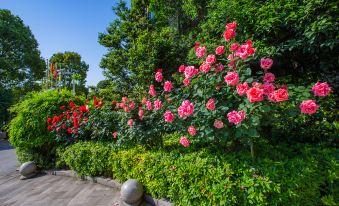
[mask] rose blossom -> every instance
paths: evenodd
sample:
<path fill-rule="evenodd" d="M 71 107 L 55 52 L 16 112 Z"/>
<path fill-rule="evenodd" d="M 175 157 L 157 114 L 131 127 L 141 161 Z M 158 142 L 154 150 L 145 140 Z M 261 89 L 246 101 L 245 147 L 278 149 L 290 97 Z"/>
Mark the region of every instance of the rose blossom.
<path fill-rule="evenodd" d="M 187 147 L 191 144 L 190 143 L 189 139 L 184 136 L 182 137 L 181 137 L 179 142 L 181 142 L 179 143 L 185 147 Z"/>
<path fill-rule="evenodd" d="M 230 51 L 236 51 L 238 49 L 239 45 L 240 44 L 234 43 L 233 43 L 230 48 Z"/>
<path fill-rule="evenodd" d="M 263 89 L 259 89 L 255 87 L 250 88 L 246 93 L 247 95 L 247 98 L 251 103 L 256 102 L 264 101 L 263 100 L 264 96 L 263 93 Z"/>
<path fill-rule="evenodd" d="M 146 104 L 147 98 L 145 97 L 143 97 L 142 101 L 141 99 L 141 104 L 144 104 L 142 105 Z"/>
<path fill-rule="evenodd" d="M 209 110 L 215 110 L 215 106 L 214 99 L 211 98 L 211 100 L 210 98 L 206 104 L 206 108 Z"/>
<path fill-rule="evenodd" d="M 275 78 L 275 75 L 273 73 L 267 72 L 263 77 L 263 81 L 266 83 L 274 82 Z"/>
<path fill-rule="evenodd" d="M 195 49 L 196 53 L 196 55 L 198 58 L 202 58 L 206 53 L 206 47 L 199 47 Z"/>
<path fill-rule="evenodd" d="M 184 74 L 186 78 L 190 78 L 196 75 L 199 71 L 198 69 L 197 69 L 193 66 L 187 66 L 185 69 Z"/>
<path fill-rule="evenodd" d="M 164 114 L 164 118 L 166 122 L 172 122 L 174 118 L 174 116 L 172 112 L 168 110 L 168 112 L 167 110 Z"/>
<path fill-rule="evenodd" d="M 135 108 L 135 104 L 134 101 L 132 101 L 129 103 L 129 107 L 130 109 L 134 109 Z"/>
<path fill-rule="evenodd" d="M 224 47 L 225 49 L 225 46 L 218 46 L 215 51 L 216 55 L 222 55 L 225 51 Z"/>
<path fill-rule="evenodd" d="M 172 82 L 170 81 L 166 81 L 164 84 L 164 91 L 169 92 L 171 91 L 173 86 L 172 87 Z"/>
<path fill-rule="evenodd" d="M 254 82 L 252 83 L 252 87 L 258 88 L 259 89 L 263 89 L 263 87 L 262 83 Z"/>
<path fill-rule="evenodd" d="M 183 81 L 184 86 L 187 86 L 185 87 L 189 86 L 190 82 L 190 79 L 189 78 L 185 78 Z"/>
<path fill-rule="evenodd" d="M 142 120 L 144 115 L 144 111 L 143 111 L 142 107 L 139 107 L 138 115 L 140 120 Z"/>
<path fill-rule="evenodd" d="M 116 139 L 117 138 L 118 132 L 116 131 L 112 133 L 113 138 Z"/>
<path fill-rule="evenodd" d="M 307 114 L 312 114 L 316 113 L 316 112 L 319 107 L 316 103 L 316 101 L 314 100 L 304 100 L 300 105 L 301 112 Z"/>
<path fill-rule="evenodd" d="M 128 101 L 128 97 L 124 96 L 125 97 L 122 97 L 121 101 L 122 103 L 126 103 Z"/>
<path fill-rule="evenodd" d="M 277 102 L 287 101 L 289 96 L 288 93 L 288 91 L 284 89 L 278 89 L 278 90 L 274 92 L 274 100 Z"/>
<path fill-rule="evenodd" d="M 125 106 L 123 108 L 125 112 L 128 112 L 126 113 L 130 112 L 130 111 L 129 107 Z"/>
<path fill-rule="evenodd" d="M 204 73 L 208 73 L 211 68 L 211 65 L 207 63 L 204 62 L 200 67 L 200 71 Z"/>
<path fill-rule="evenodd" d="M 242 83 L 244 84 L 238 84 L 236 87 L 237 92 L 239 96 L 241 96 L 245 94 L 246 94 L 247 90 L 250 88 L 247 82 Z"/>
<path fill-rule="evenodd" d="M 322 82 L 324 83 L 317 82 L 312 88 L 312 90 L 315 96 L 326 96 L 330 93 L 331 89 L 329 86 L 327 82 Z"/>
<path fill-rule="evenodd" d="M 129 126 L 133 126 L 134 122 L 133 119 L 129 119 L 127 123 Z"/>
<path fill-rule="evenodd" d="M 225 41 L 229 42 L 231 38 L 233 38 L 236 34 L 234 30 L 233 29 L 229 29 L 225 31 L 223 35 L 225 40 Z"/>
<path fill-rule="evenodd" d="M 218 73 L 220 72 L 224 69 L 224 65 L 220 64 L 218 64 L 214 70 L 217 74 Z"/>
<path fill-rule="evenodd" d="M 183 118 L 190 115 L 194 112 L 194 104 L 192 103 L 188 100 L 184 100 L 181 105 L 178 109 L 178 112 L 179 116 Z"/>
<path fill-rule="evenodd" d="M 252 47 L 252 42 L 253 41 L 249 40 L 246 42 L 238 48 L 236 52 L 236 56 L 238 56 L 243 59 L 245 59 L 249 56 L 254 54 L 255 52 L 255 48 Z"/>
<path fill-rule="evenodd" d="M 158 69 L 158 70 L 155 75 L 155 79 L 157 82 L 161 82 L 163 78 L 162 71 L 162 69 Z"/>
<path fill-rule="evenodd" d="M 154 108 L 157 110 L 161 109 L 162 105 L 162 102 L 161 101 L 157 99 L 157 100 L 154 101 Z"/>
<path fill-rule="evenodd" d="M 220 120 L 215 120 L 214 125 L 214 127 L 220 129 L 224 127 L 224 123 Z"/>
<path fill-rule="evenodd" d="M 273 60 L 269 58 L 262 58 L 260 61 L 260 65 L 262 69 L 266 70 L 270 69 L 273 63 Z"/>
<path fill-rule="evenodd" d="M 194 126 L 189 126 L 187 132 L 188 130 L 188 132 L 191 136 L 195 136 L 196 134 L 196 128 L 195 130 Z"/>
<path fill-rule="evenodd" d="M 180 65 L 179 68 L 179 72 L 182 73 L 185 71 L 185 65 Z"/>
<path fill-rule="evenodd" d="M 232 86 L 236 86 L 238 84 L 239 80 L 239 76 L 237 72 L 227 72 L 227 74 L 224 78 L 224 79 L 227 84 L 227 85 Z"/>
<path fill-rule="evenodd" d="M 207 56 L 206 61 L 207 64 L 214 64 L 216 62 L 216 58 L 215 55 L 211 54 Z"/>
<path fill-rule="evenodd" d="M 227 116 L 228 119 L 230 123 L 234 123 L 236 125 L 242 122 L 245 118 L 246 117 L 246 113 L 243 111 L 238 112 L 236 111 L 232 111 L 228 113 Z"/>
<path fill-rule="evenodd" d="M 155 85 L 150 85 L 149 90 L 149 95 L 154 96 L 152 97 L 156 96 L 156 92 L 154 86 Z"/>
<path fill-rule="evenodd" d="M 146 106 L 147 110 L 152 110 L 152 104 L 148 99 L 146 102 Z"/>
<path fill-rule="evenodd" d="M 265 83 L 263 86 L 264 95 L 268 95 L 273 92 L 274 92 L 275 86 L 273 84 L 269 83 Z"/>
<path fill-rule="evenodd" d="M 237 25 L 235 20 L 234 22 L 233 20 L 233 22 L 227 24 L 226 27 L 227 30 L 231 29 L 235 30 Z"/>

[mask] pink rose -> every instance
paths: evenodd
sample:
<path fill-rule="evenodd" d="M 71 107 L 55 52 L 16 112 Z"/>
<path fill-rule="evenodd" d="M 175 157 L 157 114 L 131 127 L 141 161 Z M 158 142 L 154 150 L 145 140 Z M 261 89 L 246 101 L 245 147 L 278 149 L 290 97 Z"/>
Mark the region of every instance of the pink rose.
<path fill-rule="evenodd" d="M 142 120 L 144 115 L 144 112 L 142 108 L 140 106 L 138 113 L 139 119 Z"/>
<path fill-rule="evenodd" d="M 275 86 L 273 84 L 269 83 L 266 83 L 263 85 L 264 95 L 268 95 L 273 92 L 274 92 Z"/>
<path fill-rule="evenodd" d="M 235 43 L 233 43 L 230 48 L 231 53 L 232 51 L 236 51 L 239 47 L 239 44 Z"/>
<path fill-rule="evenodd" d="M 186 78 L 190 78 L 196 75 L 199 71 L 198 69 L 197 69 L 193 66 L 187 66 L 185 69 L 184 74 Z"/>
<path fill-rule="evenodd" d="M 204 73 L 208 73 L 211 68 L 211 65 L 207 63 L 204 62 L 200 67 L 200 71 Z"/>
<path fill-rule="evenodd" d="M 161 73 L 162 69 L 161 71 L 158 70 L 155 75 L 155 79 L 157 82 L 161 82 L 163 78 L 162 71 Z"/>
<path fill-rule="evenodd" d="M 129 111 L 130 113 L 130 109 L 126 106 L 122 108 L 124 109 L 124 111 L 128 113 Z"/>
<path fill-rule="evenodd" d="M 129 126 L 133 126 L 134 122 L 133 119 L 129 119 L 127 123 Z"/>
<path fill-rule="evenodd" d="M 246 59 L 249 56 L 254 54 L 255 52 L 255 48 L 252 47 L 252 42 L 253 41 L 249 40 L 247 42 L 239 47 L 236 52 L 236 56 L 238 56 L 242 59 Z"/>
<path fill-rule="evenodd" d="M 222 71 L 223 71 L 224 67 L 224 65 L 220 64 L 218 64 L 214 70 L 217 74 L 218 73 Z"/>
<path fill-rule="evenodd" d="M 236 125 L 242 122 L 245 118 L 246 117 L 246 113 L 243 111 L 238 112 L 236 111 L 232 111 L 228 113 L 227 116 L 228 119 L 230 123 L 234 123 Z"/>
<path fill-rule="evenodd" d="M 229 22 L 226 26 L 226 29 L 229 30 L 230 29 L 235 30 L 237 25 L 235 21 L 230 23 Z"/>
<path fill-rule="evenodd" d="M 214 125 L 214 127 L 220 129 L 224 127 L 224 123 L 220 120 L 215 120 Z"/>
<path fill-rule="evenodd" d="M 207 64 L 214 64 L 216 62 L 216 58 L 215 55 L 211 54 L 207 56 L 206 61 Z"/>
<path fill-rule="evenodd" d="M 239 76 L 237 72 L 227 72 L 227 74 L 224 78 L 224 79 L 227 84 L 227 85 L 232 86 L 236 86 L 238 84 L 239 80 Z"/>
<path fill-rule="evenodd" d="M 185 65 L 180 65 L 179 70 L 180 73 L 183 73 L 185 70 Z"/>
<path fill-rule="evenodd" d="M 135 108 L 135 104 L 134 101 L 132 101 L 129 103 L 129 107 L 130 109 L 134 109 Z"/>
<path fill-rule="evenodd" d="M 181 105 L 178 109 L 178 112 L 179 116 L 183 118 L 190 115 L 194 112 L 194 104 L 189 101 L 190 100 L 187 100 L 183 101 Z"/>
<path fill-rule="evenodd" d="M 273 63 L 273 60 L 269 58 L 262 58 L 260 61 L 260 65 L 262 69 L 266 70 L 270 69 Z"/>
<path fill-rule="evenodd" d="M 174 118 L 174 116 L 172 112 L 168 110 L 168 112 L 167 110 L 164 114 L 164 118 L 166 122 L 172 122 Z"/>
<path fill-rule="evenodd" d="M 266 83 L 270 83 L 275 81 L 275 75 L 273 73 L 267 72 L 263 77 L 263 81 Z"/>
<path fill-rule="evenodd" d="M 331 89 L 329 86 L 327 82 L 322 82 L 324 83 L 317 82 L 312 88 L 312 90 L 315 96 L 326 96 L 330 93 Z"/>
<path fill-rule="evenodd" d="M 278 90 L 274 92 L 274 100 L 277 102 L 287 101 L 289 96 L 288 93 L 288 91 L 284 89 L 278 89 Z"/>
<path fill-rule="evenodd" d="M 123 96 L 121 102 L 124 103 L 126 103 L 128 101 L 128 97 L 124 96 L 124 98 Z"/>
<path fill-rule="evenodd" d="M 242 95 L 246 94 L 247 90 L 250 88 L 247 82 L 242 83 L 244 84 L 238 84 L 236 87 L 237 92 L 239 96 L 244 96 Z"/>
<path fill-rule="evenodd" d="M 187 86 L 185 87 L 189 86 L 190 82 L 190 79 L 189 78 L 185 78 L 183 81 L 184 86 Z"/>
<path fill-rule="evenodd" d="M 211 98 L 211 100 L 210 98 L 206 104 L 206 108 L 209 110 L 215 110 L 215 104 L 214 99 Z"/>
<path fill-rule="evenodd" d="M 172 82 L 170 81 L 166 81 L 164 84 L 164 91 L 169 92 L 172 90 L 173 86 L 172 87 Z"/>
<path fill-rule="evenodd" d="M 196 56 L 199 58 L 203 58 L 201 57 L 205 56 L 206 52 L 206 47 L 199 47 L 195 49 L 196 53 Z"/>
<path fill-rule="evenodd" d="M 152 103 L 148 100 L 146 102 L 146 107 L 148 111 L 149 109 L 149 111 L 153 109 L 152 107 Z"/>
<path fill-rule="evenodd" d="M 116 131 L 112 133 L 113 138 L 116 139 L 117 138 L 118 132 Z"/>
<path fill-rule="evenodd" d="M 181 137 L 179 142 L 181 142 L 179 143 L 185 147 L 187 147 L 191 144 L 190 143 L 189 139 L 184 136 L 182 137 Z"/>
<path fill-rule="evenodd" d="M 225 49 L 225 46 L 218 46 L 215 51 L 216 55 L 222 55 L 225 51 L 224 47 Z"/>
<path fill-rule="evenodd" d="M 257 82 L 253 82 L 252 84 L 252 88 L 253 87 L 261 89 L 263 88 L 263 85 L 262 84 Z"/>
<path fill-rule="evenodd" d="M 195 136 L 196 134 L 197 133 L 195 128 L 193 127 L 195 126 L 189 126 L 188 128 L 188 132 L 191 136 Z"/>
<path fill-rule="evenodd" d="M 259 89 L 255 87 L 250 88 L 246 93 L 247 95 L 247 98 L 251 103 L 256 102 L 264 101 L 263 100 L 264 96 L 263 93 L 263 89 Z"/>
<path fill-rule="evenodd" d="M 316 103 L 316 101 L 314 100 L 304 100 L 300 105 L 301 112 L 307 114 L 312 114 L 316 113 L 316 112 L 319 107 Z"/>
<path fill-rule="evenodd" d="M 158 110 L 162 108 L 162 102 L 161 101 L 157 99 L 157 100 L 154 101 L 154 107 L 157 111 Z"/>
<path fill-rule="evenodd" d="M 225 41 L 229 42 L 231 38 L 233 38 L 236 34 L 234 30 L 232 29 L 228 29 L 224 32 L 224 36 L 223 34 Z"/>
<path fill-rule="evenodd" d="M 150 85 L 149 90 L 149 95 L 153 96 L 154 98 L 156 96 L 156 92 L 154 86 L 155 85 Z"/>

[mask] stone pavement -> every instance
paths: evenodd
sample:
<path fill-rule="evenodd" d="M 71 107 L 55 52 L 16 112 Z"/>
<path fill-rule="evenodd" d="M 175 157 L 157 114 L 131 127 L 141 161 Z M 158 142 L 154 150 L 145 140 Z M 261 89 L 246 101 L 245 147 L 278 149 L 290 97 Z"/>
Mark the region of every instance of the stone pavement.
<path fill-rule="evenodd" d="M 31 179 L 23 180 L 19 180 L 19 174 L 16 170 L 18 163 L 14 149 L 10 147 L 7 141 L 0 140 L 0 206 L 108 206 L 119 205 L 120 192 L 108 187 L 86 181 L 79 181 L 74 178 L 41 174 Z"/>

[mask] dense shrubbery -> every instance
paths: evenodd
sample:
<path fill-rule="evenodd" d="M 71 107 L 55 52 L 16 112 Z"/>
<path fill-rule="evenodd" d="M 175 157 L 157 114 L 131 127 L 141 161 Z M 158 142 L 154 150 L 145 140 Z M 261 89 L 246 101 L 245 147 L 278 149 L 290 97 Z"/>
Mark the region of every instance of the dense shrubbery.
<path fill-rule="evenodd" d="M 80 142 L 69 147 L 59 153 L 59 166 L 66 165 L 81 175 L 98 176 L 102 175 L 112 177 L 122 181 L 132 178 L 139 179 L 145 186 L 147 192 L 155 197 L 166 197 L 179 205 L 281 205 L 319 205 L 323 204 L 332 205 L 338 200 L 338 165 L 335 158 L 336 150 L 327 148 L 323 146 L 314 146 L 297 144 L 292 146 L 283 145 L 277 146 L 271 146 L 263 143 L 260 148 L 259 159 L 253 163 L 249 152 L 239 151 L 225 154 L 224 150 L 217 146 L 205 146 L 193 143 L 189 149 L 178 147 L 176 142 L 179 135 L 165 136 L 166 141 L 163 149 L 147 150 L 140 146 L 126 150 L 118 149 L 115 144 L 107 143 Z"/>
<path fill-rule="evenodd" d="M 47 117 L 60 113 L 60 106 L 67 104 L 69 101 L 73 100 L 78 103 L 83 102 L 82 98 L 75 99 L 71 92 L 66 90 L 55 90 L 53 91 L 48 91 L 40 93 L 36 92 L 30 93 L 20 102 L 9 109 L 15 116 L 8 126 L 8 130 L 11 144 L 16 147 L 19 160 L 21 161 L 34 160 L 41 167 L 50 165 L 55 154 L 55 150 L 57 143 L 55 140 L 55 136 L 46 129 L 47 122 L 46 124 Z"/>

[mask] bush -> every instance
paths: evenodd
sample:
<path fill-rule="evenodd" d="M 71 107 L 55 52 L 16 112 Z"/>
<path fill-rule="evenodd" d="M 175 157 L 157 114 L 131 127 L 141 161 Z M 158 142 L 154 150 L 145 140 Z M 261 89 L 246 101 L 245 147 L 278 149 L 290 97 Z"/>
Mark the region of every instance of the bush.
<path fill-rule="evenodd" d="M 46 118 L 59 113 L 59 107 L 68 104 L 69 101 L 75 98 L 70 91 L 64 90 L 59 91 L 57 90 L 50 90 L 52 91 L 40 92 L 34 92 L 27 94 L 23 100 L 10 108 L 10 112 L 15 116 L 11 121 L 8 126 L 9 137 L 10 142 L 17 150 L 18 157 L 20 161 L 34 160 L 39 167 L 47 167 L 54 162 L 50 160 L 55 157 L 55 149 L 58 144 L 55 140 L 55 136 L 48 132 Z M 77 102 L 83 102 L 83 98 L 77 98 Z"/>
<path fill-rule="evenodd" d="M 338 201 L 338 172 L 334 149 L 327 149 L 323 146 L 295 145 L 289 148 L 285 145 L 277 146 L 262 145 L 257 162 L 252 162 L 251 155 L 247 152 L 241 151 L 227 154 L 221 149 L 212 146 L 201 148 L 200 144 L 194 144 L 188 149 L 176 146 L 178 135 L 172 135 L 164 139 L 172 139 L 166 142 L 163 150 L 146 150 L 140 146 L 131 149 L 119 150 L 109 143 L 79 142 L 69 147 L 63 152 L 59 153 L 61 163 L 76 171 L 81 175 L 97 176 L 101 175 L 108 176 L 124 181 L 130 178 L 137 178 L 145 187 L 147 193 L 155 197 L 166 197 L 179 205 L 317 205 L 324 204 L 331 205 Z"/>

